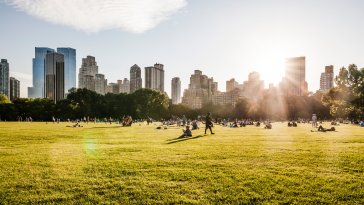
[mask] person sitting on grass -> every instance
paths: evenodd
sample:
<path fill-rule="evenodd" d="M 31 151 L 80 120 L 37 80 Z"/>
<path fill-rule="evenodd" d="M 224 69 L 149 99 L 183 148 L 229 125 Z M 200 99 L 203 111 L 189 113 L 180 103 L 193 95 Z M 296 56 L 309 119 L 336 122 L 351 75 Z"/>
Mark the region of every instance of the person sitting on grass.
<path fill-rule="evenodd" d="M 197 122 L 197 120 L 194 120 L 192 123 L 192 130 L 196 130 L 199 129 Z"/>
<path fill-rule="evenodd" d="M 190 130 L 190 126 L 186 126 L 186 130 L 182 130 L 183 132 L 183 134 L 179 137 L 178 138 L 178 139 L 188 137 L 192 137 L 192 131 Z"/>
<path fill-rule="evenodd" d="M 133 122 L 132 117 L 131 116 L 127 116 L 123 118 L 122 126 L 131 126 Z"/>
<path fill-rule="evenodd" d="M 260 127 L 261 123 L 259 121 L 255 123 L 257 124 L 254 126 L 259 127 Z"/>
<path fill-rule="evenodd" d="M 272 124 L 268 121 L 265 126 L 264 129 L 272 129 Z"/>
<path fill-rule="evenodd" d="M 236 119 L 230 126 L 232 128 L 238 128 L 238 123 Z"/>
<path fill-rule="evenodd" d="M 334 131 L 336 131 L 335 127 L 331 127 L 330 129 L 323 128 L 321 124 L 318 128 L 318 131 L 321 132 Z"/>

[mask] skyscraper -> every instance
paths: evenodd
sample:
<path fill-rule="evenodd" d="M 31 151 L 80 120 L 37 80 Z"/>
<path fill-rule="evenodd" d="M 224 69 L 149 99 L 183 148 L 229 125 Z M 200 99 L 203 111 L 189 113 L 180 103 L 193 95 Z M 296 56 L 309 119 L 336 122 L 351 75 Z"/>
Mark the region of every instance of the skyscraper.
<path fill-rule="evenodd" d="M 183 95 L 182 102 L 184 104 L 190 107 L 190 108 L 197 109 L 202 108 L 203 103 L 207 103 L 212 101 L 212 96 L 218 93 L 218 86 L 217 82 L 214 82 L 213 78 L 209 78 L 205 75 L 202 74 L 202 71 L 196 69 L 192 75 L 191 74 L 189 88 L 185 90 Z"/>
<path fill-rule="evenodd" d="M 232 79 L 231 79 L 228 81 L 226 81 L 226 92 L 228 92 L 233 91 L 236 87 L 237 89 L 238 83 L 233 77 Z"/>
<path fill-rule="evenodd" d="M 181 82 L 179 77 L 175 77 L 172 79 L 171 86 L 171 90 L 172 104 L 177 104 L 181 103 Z"/>
<path fill-rule="evenodd" d="M 333 65 L 329 65 L 331 66 L 325 66 L 325 72 L 323 73 L 321 73 L 320 82 L 320 92 L 326 92 L 331 89 L 334 85 L 334 69 Z"/>
<path fill-rule="evenodd" d="M 106 93 L 110 93 L 117 94 L 119 93 L 119 87 L 118 83 L 110 83 L 107 85 L 106 92 Z"/>
<path fill-rule="evenodd" d="M 16 99 L 18 99 L 20 96 L 20 81 L 14 78 L 15 77 L 10 77 L 10 100 L 13 101 Z"/>
<path fill-rule="evenodd" d="M 33 87 L 28 87 L 28 97 L 31 98 L 40 98 L 44 96 L 44 82 L 45 74 L 44 76 L 45 66 L 45 58 L 48 53 L 50 53 L 54 52 L 54 50 L 50 48 L 42 47 L 35 47 L 35 59 L 34 57 L 32 61 L 33 83 Z"/>
<path fill-rule="evenodd" d="M 66 48 L 68 47 L 64 48 L 57 48 L 57 52 L 60 53 L 64 55 L 64 66 L 65 78 L 64 76 L 65 82 L 65 92 L 68 93 L 68 91 L 72 88 L 76 88 L 76 50 L 72 48 Z"/>
<path fill-rule="evenodd" d="M 136 64 L 132 66 L 130 70 L 130 93 L 132 93 L 136 91 L 137 90 L 142 88 L 141 68 L 137 65 Z"/>
<path fill-rule="evenodd" d="M 145 88 L 156 90 L 163 92 L 164 92 L 164 69 L 163 71 L 164 65 L 162 64 L 156 64 L 153 66 L 149 67 L 145 67 Z"/>
<path fill-rule="evenodd" d="M 126 94 L 130 93 L 130 81 L 126 78 L 123 79 L 125 80 L 118 80 L 119 89 L 119 93 L 128 93 Z"/>
<path fill-rule="evenodd" d="M 107 86 L 107 80 L 106 80 L 104 75 L 98 73 L 98 68 L 97 63 L 94 56 L 87 56 L 87 57 L 82 59 L 82 64 L 79 70 L 79 72 L 78 76 L 79 82 L 78 87 L 81 88 L 85 88 L 96 92 L 99 94 L 105 94 Z"/>
<path fill-rule="evenodd" d="M 96 93 L 103 95 L 106 93 L 107 84 L 107 80 L 103 74 L 96 74 L 94 78 L 95 90 Z"/>
<path fill-rule="evenodd" d="M 264 81 L 260 80 L 260 74 L 257 72 L 251 72 L 248 77 L 248 81 L 244 81 L 242 95 L 247 98 L 252 99 L 258 99 L 262 96 L 264 88 Z"/>
<path fill-rule="evenodd" d="M 87 57 L 82 59 L 82 64 L 79 70 L 78 79 L 78 87 L 81 88 L 85 88 L 91 90 L 92 86 L 92 85 L 89 84 L 93 82 L 89 80 L 89 79 L 94 77 L 98 72 L 98 68 L 96 60 L 95 62 L 95 57 L 91 56 L 87 56 Z"/>
<path fill-rule="evenodd" d="M 49 99 L 53 100 L 55 103 L 60 100 L 64 99 L 65 95 L 65 92 L 64 87 L 65 89 L 64 81 L 65 83 L 64 76 L 64 58 L 63 54 L 57 53 L 53 52 L 55 53 L 50 53 L 46 55 L 45 62 L 45 94 L 44 96 Z"/>
<path fill-rule="evenodd" d="M 297 57 L 293 58 L 290 58 L 286 59 L 286 67 L 285 76 L 281 84 L 281 89 L 285 96 L 286 95 L 291 95 L 302 96 L 306 94 L 307 94 L 308 90 L 307 89 L 307 83 L 305 79 L 305 57 Z"/>
<path fill-rule="evenodd" d="M 10 97 L 9 88 L 9 64 L 7 60 L 8 59 L 1 59 L 0 66 L 0 94 L 7 95 L 5 96 Z"/>

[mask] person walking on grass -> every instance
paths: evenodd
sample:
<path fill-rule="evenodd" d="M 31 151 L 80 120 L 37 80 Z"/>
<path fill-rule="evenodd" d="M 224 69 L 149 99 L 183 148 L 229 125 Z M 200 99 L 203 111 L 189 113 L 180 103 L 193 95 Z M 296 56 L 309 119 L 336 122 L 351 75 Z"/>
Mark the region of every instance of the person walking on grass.
<path fill-rule="evenodd" d="M 212 120 L 210 116 L 211 115 L 209 112 L 206 116 L 205 121 L 205 127 L 206 125 L 205 130 L 205 135 L 208 128 L 209 129 L 211 134 L 214 134 L 216 133 L 213 133 L 212 128 L 213 125 Z"/>
<path fill-rule="evenodd" d="M 316 128 L 317 126 L 317 118 L 316 114 L 313 114 L 312 117 L 312 127 Z"/>

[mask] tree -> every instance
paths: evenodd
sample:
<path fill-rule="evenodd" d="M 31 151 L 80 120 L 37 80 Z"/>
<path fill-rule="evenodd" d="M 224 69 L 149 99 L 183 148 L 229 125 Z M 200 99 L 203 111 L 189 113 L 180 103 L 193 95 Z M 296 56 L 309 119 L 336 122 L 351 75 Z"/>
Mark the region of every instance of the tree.
<path fill-rule="evenodd" d="M 134 110 L 137 118 L 141 119 L 145 119 L 148 117 L 150 117 L 154 119 L 159 119 L 167 117 L 167 113 L 169 104 L 169 100 L 167 96 L 163 93 L 149 89 L 140 89 L 131 94 L 133 101 L 131 110 Z"/>
<path fill-rule="evenodd" d="M 7 104 L 11 103 L 11 102 L 6 95 L 0 94 L 0 104 Z"/>
<path fill-rule="evenodd" d="M 335 78 L 337 86 L 333 88 L 327 93 L 323 96 L 322 100 L 326 105 L 330 107 L 330 114 L 336 117 L 342 118 L 346 118 L 348 117 L 352 119 L 360 118 L 364 118 L 364 69 L 358 69 L 355 64 L 350 64 L 347 69 L 344 67 L 341 68 L 339 73 Z"/>

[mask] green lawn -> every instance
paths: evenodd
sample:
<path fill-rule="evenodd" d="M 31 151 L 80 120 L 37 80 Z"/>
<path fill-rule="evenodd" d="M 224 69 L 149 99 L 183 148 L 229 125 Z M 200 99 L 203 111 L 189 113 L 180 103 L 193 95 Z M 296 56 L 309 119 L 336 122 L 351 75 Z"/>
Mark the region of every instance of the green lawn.
<path fill-rule="evenodd" d="M 324 133 L 310 132 L 311 126 L 299 124 L 299 128 L 288 128 L 285 123 L 274 123 L 272 131 L 254 127 L 232 128 L 214 127 L 216 135 L 203 135 L 203 129 L 193 132 L 195 137 L 187 140 L 174 140 L 181 132 L 181 128 L 171 127 L 166 130 L 157 130 L 155 125 L 142 125 L 136 124 L 131 127 L 120 127 L 115 124 L 84 124 L 84 128 L 68 128 L 66 123 L 56 124 L 36 123 L 0 122 L 0 204 L 40 203 L 67 204 L 94 204 L 98 203 L 131 204 L 174 204 L 178 203 L 199 204 L 364 204 L 364 128 L 351 125 L 336 126 L 338 131 Z"/>

